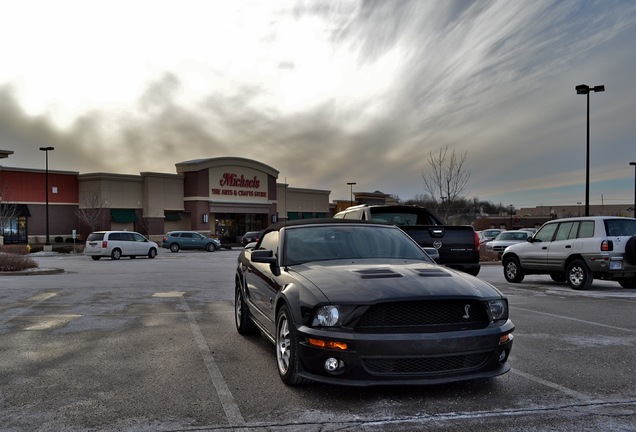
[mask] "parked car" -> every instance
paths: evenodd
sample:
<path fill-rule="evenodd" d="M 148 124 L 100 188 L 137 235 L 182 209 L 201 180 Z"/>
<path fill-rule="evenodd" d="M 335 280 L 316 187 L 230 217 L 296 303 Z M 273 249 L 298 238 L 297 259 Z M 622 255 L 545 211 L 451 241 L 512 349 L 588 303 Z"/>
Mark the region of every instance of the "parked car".
<path fill-rule="evenodd" d="M 636 219 L 607 216 L 596 216 L 553 220 L 546 223 L 531 237 L 525 242 L 510 246 L 503 252 L 502 261 L 505 279 L 513 283 L 520 283 L 527 274 L 549 274 L 555 282 L 567 282 L 572 289 L 583 290 L 589 288 L 594 278 L 616 280 L 623 288 L 636 288 Z"/>
<path fill-rule="evenodd" d="M 250 243 L 252 242 L 256 242 L 260 239 L 261 231 L 249 231 L 251 232 L 246 232 L 242 237 L 242 245 L 245 246 Z"/>
<path fill-rule="evenodd" d="M 532 232 L 525 230 L 512 230 L 508 231 L 505 231 L 501 233 L 493 240 L 486 243 L 486 249 L 492 252 L 497 253 L 500 259 L 505 249 L 509 246 L 513 244 L 526 242 L 527 238 L 532 237 Z"/>
<path fill-rule="evenodd" d="M 466 273 L 436 264 L 406 233 L 396 226 L 366 221 L 339 219 L 309 219 L 275 223 L 265 230 L 257 248 L 244 248 L 239 255 L 235 279 L 235 324 L 240 335 L 260 332 L 275 345 L 277 370 L 284 384 L 293 385 L 314 381 L 355 386 L 383 385 L 432 384 L 498 376 L 510 370 L 508 359 L 512 346 L 514 325 L 508 317 L 508 300 L 493 286 Z"/>
<path fill-rule="evenodd" d="M 161 246 L 164 248 L 170 249 L 171 252 L 175 253 L 182 249 L 195 249 L 204 250 L 209 252 L 213 252 L 221 248 L 221 242 L 217 239 L 205 236 L 195 231 L 170 231 L 163 237 Z"/>
<path fill-rule="evenodd" d="M 482 231 L 482 234 L 485 240 L 484 243 L 486 243 L 493 240 L 502 232 L 507 231 L 504 229 L 487 229 Z"/>
<path fill-rule="evenodd" d="M 132 259 L 138 256 L 146 256 L 152 259 L 156 257 L 158 247 L 157 243 L 150 241 L 142 235 L 136 232 L 126 231 L 100 231 L 91 233 L 87 238 L 85 245 L 84 254 L 90 256 L 94 260 L 98 260 L 102 257 L 109 257 L 114 260 L 118 260 L 122 257 L 129 257 Z"/>

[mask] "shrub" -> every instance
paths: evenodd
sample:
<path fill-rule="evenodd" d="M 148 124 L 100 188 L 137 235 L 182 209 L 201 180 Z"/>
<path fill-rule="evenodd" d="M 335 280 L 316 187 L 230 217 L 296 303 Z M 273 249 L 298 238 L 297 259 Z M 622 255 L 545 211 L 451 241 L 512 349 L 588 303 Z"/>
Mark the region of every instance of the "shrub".
<path fill-rule="evenodd" d="M 38 267 L 38 263 L 24 254 L 14 253 L 0 252 L 0 272 L 6 272 L 19 271 Z M 2 248 L 3 252 L 6 248 L 6 246 Z"/>
<path fill-rule="evenodd" d="M 64 240 L 62 236 L 56 236 L 54 239 L 55 243 L 63 243 Z"/>

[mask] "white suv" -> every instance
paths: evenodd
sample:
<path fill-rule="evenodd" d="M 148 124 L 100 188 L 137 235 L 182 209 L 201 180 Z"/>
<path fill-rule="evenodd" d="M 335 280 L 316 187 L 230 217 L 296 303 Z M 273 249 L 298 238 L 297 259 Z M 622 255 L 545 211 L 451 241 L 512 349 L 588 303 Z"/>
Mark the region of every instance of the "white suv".
<path fill-rule="evenodd" d="M 136 232 L 124 231 L 98 231 L 90 234 L 87 238 L 85 246 L 84 254 L 90 256 L 94 260 L 98 260 L 102 257 L 110 257 L 114 260 L 118 260 L 123 256 L 127 256 L 132 259 L 138 256 L 146 256 L 151 259 L 156 257 L 158 248 L 157 243 L 150 241 L 140 234 Z"/>
<path fill-rule="evenodd" d="M 618 217 L 601 216 L 561 219 L 547 222 L 531 237 L 525 242 L 509 246 L 503 251 L 502 262 L 506 280 L 513 283 L 521 282 L 527 274 L 549 274 L 555 282 L 567 282 L 570 287 L 577 290 L 583 290 L 590 287 L 594 278 L 618 281 L 623 288 L 636 288 L 636 219 Z"/>

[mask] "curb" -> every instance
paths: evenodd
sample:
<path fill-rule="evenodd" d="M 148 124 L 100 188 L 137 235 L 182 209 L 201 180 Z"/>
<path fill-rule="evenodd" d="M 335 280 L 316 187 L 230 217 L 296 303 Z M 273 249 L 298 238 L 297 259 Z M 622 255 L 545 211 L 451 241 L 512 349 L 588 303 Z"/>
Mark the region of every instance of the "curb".
<path fill-rule="evenodd" d="M 0 272 L 0 276 L 30 276 L 49 275 L 63 273 L 65 272 L 64 269 L 57 268 L 39 269 L 36 268 L 31 270 L 18 271 L 8 272 Z"/>

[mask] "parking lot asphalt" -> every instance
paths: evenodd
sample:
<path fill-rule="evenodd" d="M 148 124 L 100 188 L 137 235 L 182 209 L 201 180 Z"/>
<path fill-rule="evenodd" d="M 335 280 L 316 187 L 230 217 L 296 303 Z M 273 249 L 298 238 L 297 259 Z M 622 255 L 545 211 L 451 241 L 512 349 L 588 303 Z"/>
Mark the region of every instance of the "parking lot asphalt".
<path fill-rule="evenodd" d="M 131 431 L 219 431 L 236 430 L 275 431 L 398 430 L 485 431 L 606 431 L 636 431 L 636 355 L 635 290 L 622 289 L 616 283 L 596 281 L 588 292 L 576 292 L 545 277 L 529 277 L 524 283 L 512 285 L 505 282 L 500 265 L 484 265 L 479 277 L 496 285 L 510 300 L 511 316 L 516 326 L 511 372 L 496 379 L 427 387 L 377 387 L 364 389 L 319 385 L 288 387 L 281 383 L 276 372 L 274 348 L 264 337 L 242 337 L 234 329 L 233 288 L 234 268 L 239 250 L 224 250 L 212 253 L 161 251 L 156 259 L 92 260 L 81 255 L 34 256 L 42 269 L 63 269 L 62 273 L 33 276 L 0 275 L 0 431 Z"/>

